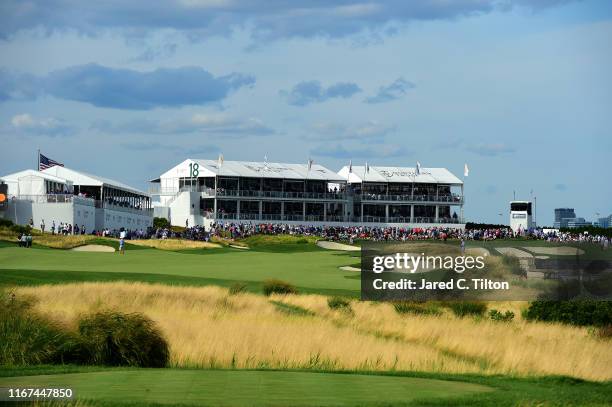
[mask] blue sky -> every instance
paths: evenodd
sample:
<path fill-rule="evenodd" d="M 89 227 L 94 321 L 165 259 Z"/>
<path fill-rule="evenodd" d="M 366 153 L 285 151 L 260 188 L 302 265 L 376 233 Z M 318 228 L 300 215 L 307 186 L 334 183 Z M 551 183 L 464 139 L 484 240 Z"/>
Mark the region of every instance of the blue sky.
<path fill-rule="evenodd" d="M 0 142 L 2 146 L 1 174 L 36 165 L 36 148 L 68 166 L 112 177 L 142 188 L 152 178 L 186 158 L 215 158 L 222 151 L 226 160 L 263 160 L 306 163 L 309 157 L 335 171 L 352 159 L 354 164 L 413 166 L 417 160 L 425 167 L 446 167 L 460 176 L 466 161 L 471 172 L 466 181 L 466 216 L 472 221 L 507 222 L 507 206 L 515 190 L 518 198 L 537 196 L 539 224 L 551 224 L 554 207 L 575 207 L 578 215 L 590 219 L 612 213 L 611 159 L 612 155 L 612 6 L 606 1 L 505 0 L 411 1 L 273 1 L 195 0 L 76 3 L 66 0 L 45 1 L 3 1 L 0 5 Z"/>

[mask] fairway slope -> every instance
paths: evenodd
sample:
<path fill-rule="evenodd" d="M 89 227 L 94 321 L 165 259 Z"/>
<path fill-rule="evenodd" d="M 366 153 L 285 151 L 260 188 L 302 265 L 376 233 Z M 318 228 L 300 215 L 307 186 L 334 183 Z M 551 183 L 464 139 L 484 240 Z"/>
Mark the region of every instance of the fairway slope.
<path fill-rule="evenodd" d="M 138 402 L 153 402 L 163 404 L 180 403 L 185 405 L 228 406 L 285 406 L 290 405 L 313 406 L 373 406 L 396 403 L 405 404 L 420 400 L 437 401 L 443 405 L 445 399 L 454 398 L 493 391 L 490 387 L 466 382 L 407 377 L 348 374 L 318 373 L 287 371 L 245 371 L 160 369 L 156 370 L 127 370 L 0 378 L 0 386 L 5 387 L 23 386 L 72 388 L 79 398 L 90 400 L 121 403 Z"/>

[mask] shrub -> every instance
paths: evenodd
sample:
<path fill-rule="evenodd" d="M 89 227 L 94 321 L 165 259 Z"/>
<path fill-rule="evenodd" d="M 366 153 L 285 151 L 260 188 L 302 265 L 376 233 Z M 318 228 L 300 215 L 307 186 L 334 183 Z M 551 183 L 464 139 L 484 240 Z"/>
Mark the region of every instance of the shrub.
<path fill-rule="evenodd" d="M 0 218 L 0 227 L 10 227 L 14 224 L 13 223 L 12 221 L 8 219 L 4 219 Z"/>
<path fill-rule="evenodd" d="M 512 311 L 508 310 L 504 313 L 501 312 L 495 309 L 491 309 L 489 313 L 490 318 L 494 321 L 505 322 L 509 322 L 513 320 L 515 315 Z"/>
<path fill-rule="evenodd" d="M 399 301 L 393 303 L 395 309 L 397 313 L 402 314 L 429 315 L 440 315 L 441 313 L 438 307 L 430 303 L 410 301 Z"/>
<path fill-rule="evenodd" d="M 458 317 L 473 316 L 483 316 L 486 311 L 487 307 L 485 303 L 479 302 L 461 301 L 456 302 L 450 302 L 445 305 L 451 309 L 454 314 Z"/>
<path fill-rule="evenodd" d="M 11 226 L 10 225 L 10 230 L 18 234 L 31 234 L 32 230 L 32 228 L 28 225 L 24 225 L 26 226 L 20 225 L 15 224 Z"/>
<path fill-rule="evenodd" d="M 244 292 L 248 289 L 246 284 L 237 282 L 238 283 L 233 283 L 229 288 L 229 294 L 232 295 L 236 295 Z"/>
<path fill-rule="evenodd" d="M 601 327 L 596 330 L 596 336 L 601 339 L 607 340 L 612 339 L 612 325 L 608 325 Z"/>
<path fill-rule="evenodd" d="M 327 302 L 330 309 L 342 310 L 347 311 L 351 311 L 351 308 L 350 301 L 346 299 L 341 297 L 336 296 L 334 297 L 328 298 Z"/>
<path fill-rule="evenodd" d="M 166 218 L 158 217 L 154 217 L 153 222 L 153 227 L 156 228 L 170 228 L 170 223 Z"/>
<path fill-rule="evenodd" d="M 82 341 L 85 347 L 89 352 L 87 363 L 98 365 L 117 366 L 156 367 L 165 367 L 169 360 L 169 346 L 159 330 L 151 320 L 139 313 L 127 314 L 111 311 L 104 311 L 84 317 L 79 321 L 78 330 Z"/>
<path fill-rule="evenodd" d="M 606 301 L 585 300 L 579 301 L 557 301 L 539 300 L 530 303 L 529 307 L 524 313 L 524 318 L 528 320 L 534 320 L 552 322 L 558 322 L 580 326 L 596 326 L 600 327 L 612 325 L 612 301 Z"/>
<path fill-rule="evenodd" d="M 31 309 L 31 302 L 26 299 L 15 299 L 12 295 L 8 296 L 4 292 L 0 292 L 2 296 L 2 304 L 0 304 L 0 365 L 25 365 L 73 362 L 78 344 L 75 336 L 65 331 L 61 326 L 34 313 Z"/>
<path fill-rule="evenodd" d="M 266 296 L 268 296 L 274 293 L 281 294 L 297 294 L 298 292 L 296 288 L 292 284 L 279 280 L 272 279 L 274 280 L 265 280 L 263 287 L 263 291 Z"/>

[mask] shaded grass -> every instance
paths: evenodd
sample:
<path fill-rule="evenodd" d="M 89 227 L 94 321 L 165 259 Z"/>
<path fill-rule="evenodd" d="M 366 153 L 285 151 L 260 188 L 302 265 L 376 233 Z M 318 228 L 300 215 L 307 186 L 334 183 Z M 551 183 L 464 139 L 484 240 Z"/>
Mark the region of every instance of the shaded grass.
<path fill-rule="evenodd" d="M 281 312 L 288 315 L 305 316 L 314 316 L 315 314 L 314 312 L 298 306 L 277 301 L 271 301 L 271 303 L 275 305 L 276 309 Z"/>

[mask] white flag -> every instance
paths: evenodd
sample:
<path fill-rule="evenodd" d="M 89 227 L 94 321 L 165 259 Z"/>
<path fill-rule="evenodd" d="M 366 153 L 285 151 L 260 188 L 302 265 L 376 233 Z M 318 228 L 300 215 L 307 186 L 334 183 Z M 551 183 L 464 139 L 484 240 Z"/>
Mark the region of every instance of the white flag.
<path fill-rule="evenodd" d="M 365 167 L 365 172 L 368 173 L 369 173 L 370 169 L 368 162 L 366 160 Z"/>
<path fill-rule="evenodd" d="M 224 158 L 222 152 L 220 155 L 219 153 L 218 162 L 218 168 L 221 168 L 222 164 L 223 166 Z"/>
<path fill-rule="evenodd" d="M 469 168 L 466 162 L 464 165 L 464 176 L 467 177 L 469 176 Z"/>
<path fill-rule="evenodd" d="M 421 173 L 421 166 L 420 162 L 417 161 L 416 166 L 416 175 L 420 175 Z"/>

